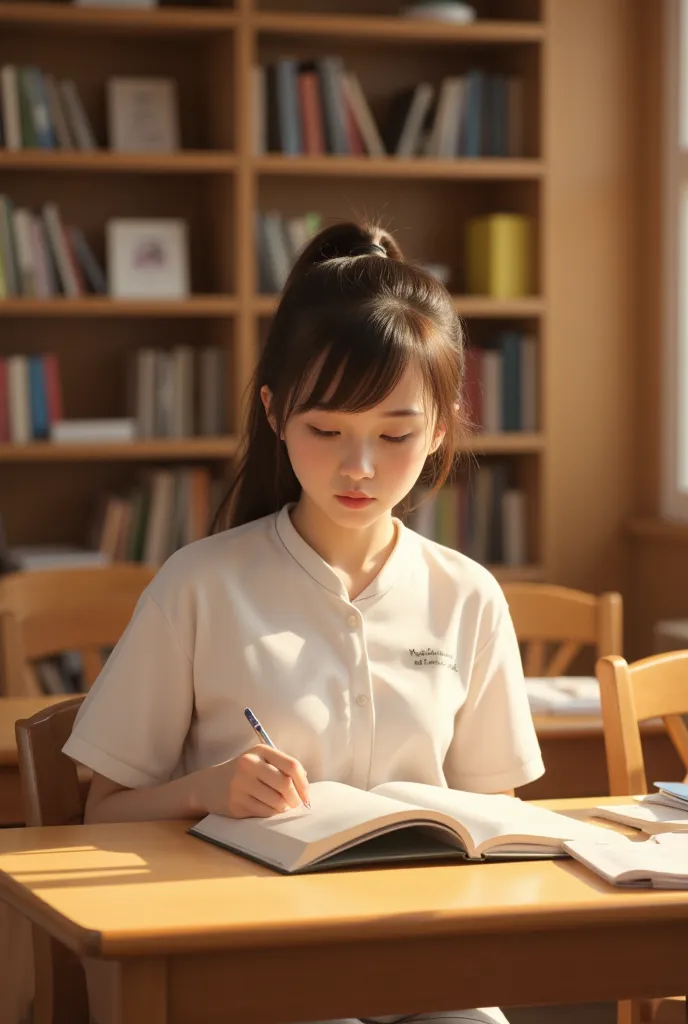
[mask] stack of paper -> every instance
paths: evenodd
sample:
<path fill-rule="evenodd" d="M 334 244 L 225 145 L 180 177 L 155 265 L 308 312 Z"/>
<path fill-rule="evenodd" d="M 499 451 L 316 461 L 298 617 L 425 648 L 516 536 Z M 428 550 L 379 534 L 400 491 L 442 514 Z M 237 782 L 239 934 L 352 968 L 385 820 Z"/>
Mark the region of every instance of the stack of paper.
<path fill-rule="evenodd" d="M 595 677 L 572 677 L 527 678 L 525 682 L 531 711 L 535 713 L 570 714 L 600 714 L 600 706 L 599 685 Z"/>
<path fill-rule="evenodd" d="M 614 885 L 633 888 L 688 889 L 688 835 L 665 834 L 643 842 L 628 841 L 624 843 L 614 842 L 606 843 L 575 840 L 564 842 L 563 847 L 573 857 Z"/>

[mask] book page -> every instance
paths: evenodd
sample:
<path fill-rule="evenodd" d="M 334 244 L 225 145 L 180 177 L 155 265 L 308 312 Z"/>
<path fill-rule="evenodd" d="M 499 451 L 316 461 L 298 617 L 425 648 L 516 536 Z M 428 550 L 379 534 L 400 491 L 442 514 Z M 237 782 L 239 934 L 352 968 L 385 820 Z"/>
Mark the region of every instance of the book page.
<path fill-rule="evenodd" d="M 451 819 L 441 813 L 410 807 L 388 797 L 334 782 L 318 782 L 310 785 L 311 810 L 302 807 L 266 818 L 234 819 L 217 815 L 208 815 L 192 829 L 215 841 L 287 871 L 295 870 L 363 836 L 379 834 L 382 829 L 413 822 L 444 821 L 448 841 L 452 842 L 448 830 L 452 828 Z"/>
<path fill-rule="evenodd" d="M 601 831 L 599 827 L 503 794 L 481 794 L 441 788 L 420 783 L 400 782 L 384 784 L 375 788 L 374 793 L 444 812 L 461 824 L 470 837 L 472 848 L 468 851 L 479 855 L 487 851 L 516 853 L 522 847 L 525 853 L 535 845 L 555 852 L 560 850 L 564 839 L 597 839 Z"/>

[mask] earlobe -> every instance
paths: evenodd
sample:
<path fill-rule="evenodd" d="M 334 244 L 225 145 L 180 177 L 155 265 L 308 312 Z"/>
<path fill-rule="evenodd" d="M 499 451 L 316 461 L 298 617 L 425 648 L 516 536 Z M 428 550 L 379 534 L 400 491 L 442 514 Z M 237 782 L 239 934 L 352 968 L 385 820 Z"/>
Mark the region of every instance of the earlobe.
<path fill-rule="evenodd" d="M 429 454 L 434 454 L 439 448 L 446 434 L 446 430 L 442 428 L 437 430 L 434 438 L 430 448 Z"/>

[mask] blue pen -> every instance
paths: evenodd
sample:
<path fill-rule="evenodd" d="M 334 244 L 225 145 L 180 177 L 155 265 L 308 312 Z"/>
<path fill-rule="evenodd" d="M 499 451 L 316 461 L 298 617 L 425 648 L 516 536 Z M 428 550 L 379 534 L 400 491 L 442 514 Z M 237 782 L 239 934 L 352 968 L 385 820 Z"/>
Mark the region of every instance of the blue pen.
<path fill-rule="evenodd" d="M 258 719 L 251 710 L 250 708 L 246 707 L 244 711 L 245 716 L 251 726 L 263 742 L 265 744 L 273 749 L 277 749 Z M 302 801 L 307 808 L 311 809 L 311 804 L 307 801 Z"/>

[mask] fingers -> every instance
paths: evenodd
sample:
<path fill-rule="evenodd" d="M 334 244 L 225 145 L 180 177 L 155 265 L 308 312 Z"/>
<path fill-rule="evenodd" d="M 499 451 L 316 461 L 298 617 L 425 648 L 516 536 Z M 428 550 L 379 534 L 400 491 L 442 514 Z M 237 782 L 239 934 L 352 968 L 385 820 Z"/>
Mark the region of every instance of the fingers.
<path fill-rule="evenodd" d="M 257 766 L 257 777 L 261 784 L 268 786 L 286 803 L 287 807 L 296 807 L 301 805 L 302 801 L 298 794 L 290 777 L 286 775 L 277 768 L 261 759 Z"/>
<path fill-rule="evenodd" d="M 285 776 L 290 778 L 302 803 L 309 804 L 309 790 L 306 772 L 299 761 L 280 751 L 265 745 L 261 745 L 254 750 L 259 751 L 260 756 L 264 762 L 275 767 Z"/>

